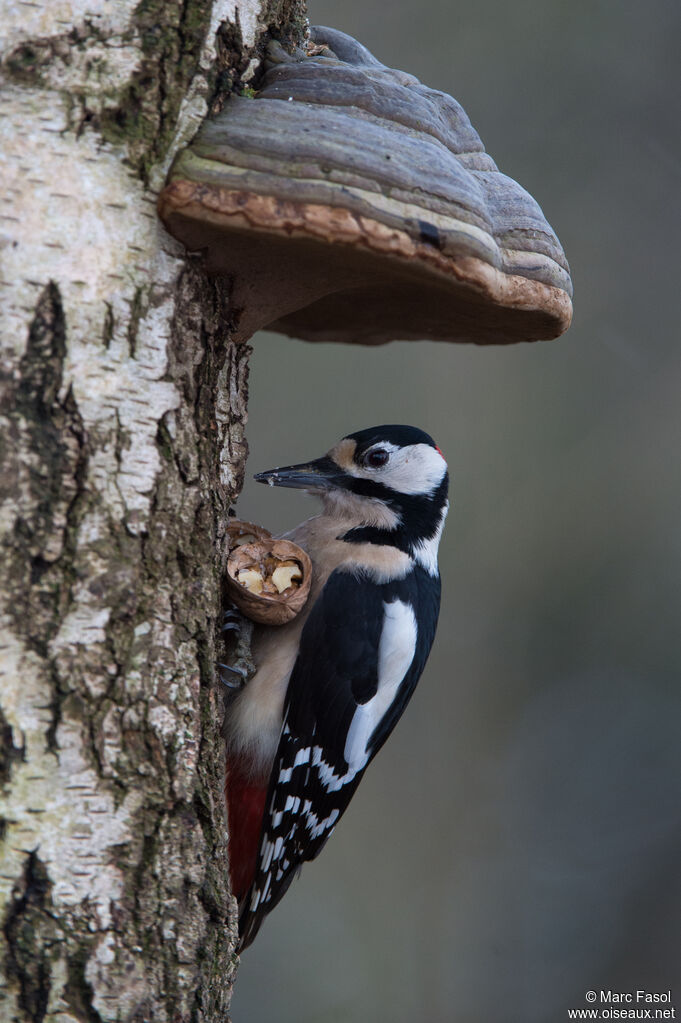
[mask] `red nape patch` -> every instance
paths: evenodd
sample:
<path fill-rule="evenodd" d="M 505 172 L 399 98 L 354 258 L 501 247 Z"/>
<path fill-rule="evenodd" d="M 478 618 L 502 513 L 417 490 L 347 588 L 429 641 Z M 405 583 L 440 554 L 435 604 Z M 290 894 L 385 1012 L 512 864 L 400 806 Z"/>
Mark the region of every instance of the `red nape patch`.
<path fill-rule="evenodd" d="M 444 459 L 444 457 L 443 453 L 439 447 L 440 446 L 435 445 L 435 449 Z"/>
<path fill-rule="evenodd" d="M 254 782 L 250 775 L 241 771 L 239 763 L 228 758 L 225 791 L 228 811 L 230 879 L 233 893 L 239 902 L 246 895 L 254 879 L 259 842 L 267 790 L 267 782 L 263 784 Z"/>

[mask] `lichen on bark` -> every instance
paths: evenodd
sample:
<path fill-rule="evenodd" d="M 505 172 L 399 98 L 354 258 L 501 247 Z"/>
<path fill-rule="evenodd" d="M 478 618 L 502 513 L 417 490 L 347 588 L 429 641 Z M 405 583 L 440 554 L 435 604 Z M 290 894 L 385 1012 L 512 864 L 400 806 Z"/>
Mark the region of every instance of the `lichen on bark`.
<path fill-rule="evenodd" d="M 235 916 L 227 879 L 220 685 L 214 672 L 227 513 L 241 486 L 245 462 L 248 348 L 230 338 L 229 292 L 163 232 L 155 218 L 155 192 L 177 147 L 190 137 L 212 104 L 255 68 L 268 32 L 301 34 L 304 17 L 299 0 L 234 4 L 219 0 L 90 0 L 89 4 L 56 0 L 8 9 L 0 82 L 1 176 L 6 194 L 0 208 L 1 299 L 0 426 L 0 627 L 0 857 L 0 1020 L 90 1021 L 95 1020 L 225 1020 L 235 965 Z"/>

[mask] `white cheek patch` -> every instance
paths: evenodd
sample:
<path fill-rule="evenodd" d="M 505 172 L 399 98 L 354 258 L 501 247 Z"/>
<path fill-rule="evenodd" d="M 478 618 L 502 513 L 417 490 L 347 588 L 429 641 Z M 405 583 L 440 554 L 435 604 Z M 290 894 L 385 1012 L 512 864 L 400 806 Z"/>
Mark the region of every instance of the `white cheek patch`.
<path fill-rule="evenodd" d="M 441 454 L 434 448 L 427 444 L 419 443 L 396 450 L 392 455 L 387 465 L 372 477 L 400 493 L 411 495 L 431 495 L 442 482 L 447 470 L 447 465 Z"/>
<path fill-rule="evenodd" d="M 369 759 L 368 742 L 375 729 L 389 709 L 414 658 L 417 639 L 417 625 L 413 609 L 410 604 L 397 600 L 391 603 L 384 603 L 384 619 L 379 646 L 378 659 L 378 686 L 376 694 L 368 701 L 358 707 L 354 714 L 345 744 L 344 757 L 351 771 L 355 773 L 363 768 Z"/>
<path fill-rule="evenodd" d="M 372 480 L 382 483 L 397 492 L 410 495 L 418 494 L 428 496 L 436 490 L 447 472 L 447 465 L 440 452 L 428 444 L 420 443 L 401 447 L 382 441 L 375 446 L 388 452 L 390 456 L 388 463 L 384 466 L 373 470 L 361 467 L 353 463 L 347 466 L 345 471 L 356 478 Z"/>

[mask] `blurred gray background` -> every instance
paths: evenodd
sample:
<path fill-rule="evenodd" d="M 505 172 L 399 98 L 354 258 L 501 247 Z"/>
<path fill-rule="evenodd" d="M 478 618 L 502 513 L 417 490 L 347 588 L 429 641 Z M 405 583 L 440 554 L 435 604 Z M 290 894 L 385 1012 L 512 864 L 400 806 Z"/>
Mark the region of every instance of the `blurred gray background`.
<path fill-rule="evenodd" d="M 264 333 L 254 338 L 249 429 L 249 473 L 321 454 L 344 433 L 384 422 L 409 422 L 431 432 L 450 462 L 453 501 L 440 555 L 445 594 L 435 650 L 406 715 L 372 767 L 321 858 L 308 866 L 242 960 L 233 1007 L 234 1023 L 554 1023 L 581 1006 L 588 988 L 672 990 L 681 1015 L 680 445 L 681 5 L 677 0 L 620 3 L 615 0 L 479 0 L 474 4 L 404 0 L 310 0 L 310 19 L 354 34 L 383 61 L 457 97 L 498 164 L 536 196 L 566 249 L 575 282 L 575 325 L 559 341 L 497 349 L 427 343 L 396 343 L 374 350 L 311 345 Z M 239 514 L 280 532 L 316 511 L 312 498 L 250 484 L 239 503 Z"/>

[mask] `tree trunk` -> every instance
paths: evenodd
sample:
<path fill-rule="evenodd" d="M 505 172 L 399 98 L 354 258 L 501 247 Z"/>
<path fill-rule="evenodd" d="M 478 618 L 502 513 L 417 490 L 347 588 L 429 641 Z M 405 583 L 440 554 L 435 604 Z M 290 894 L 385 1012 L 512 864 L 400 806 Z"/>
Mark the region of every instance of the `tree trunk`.
<path fill-rule="evenodd" d="M 298 0 L 214 0 L 45 0 L 6 5 L 1 14 L 3 76 L 0 86 L 2 397 L 0 431 L 2 506 L 0 685 L 0 863 L 0 1021 L 225 1020 L 234 972 L 235 913 L 228 887 L 220 687 L 215 675 L 226 511 L 240 490 L 244 470 L 248 348 L 230 341 L 227 285 L 206 278 L 199 260 L 186 256 L 156 222 L 155 198 L 173 154 L 192 136 L 208 109 L 254 70 L 269 33 L 300 35 L 304 22 Z"/>

